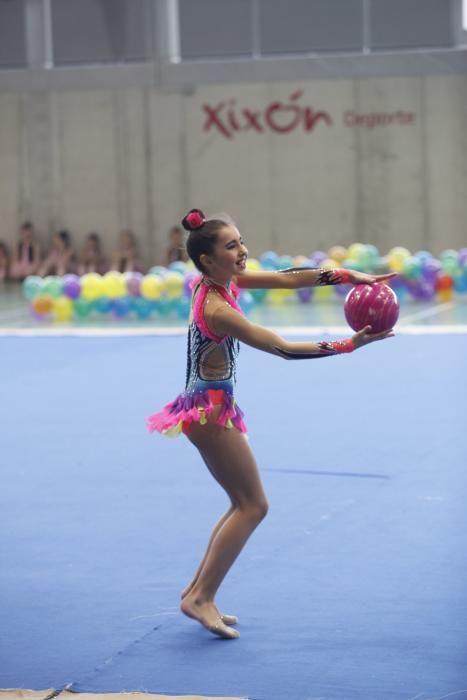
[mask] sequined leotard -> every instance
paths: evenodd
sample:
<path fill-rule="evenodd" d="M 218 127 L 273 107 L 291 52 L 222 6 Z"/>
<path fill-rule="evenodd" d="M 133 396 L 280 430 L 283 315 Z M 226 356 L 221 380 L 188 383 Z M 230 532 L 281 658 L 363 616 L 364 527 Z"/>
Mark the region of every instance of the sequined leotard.
<path fill-rule="evenodd" d="M 237 286 L 232 283 L 230 287 L 230 293 L 223 287 L 203 278 L 194 289 L 194 298 L 188 333 L 186 383 L 184 392 L 160 411 L 148 418 L 148 427 L 151 432 L 157 431 L 165 435 L 173 437 L 188 431 L 191 423 L 196 422 L 203 424 L 207 422 L 206 418 L 218 404 L 222 406 L 216 422 L 226 428 L 234 427 L 242 432 L 246 432 L 246 427 L 243 421 L 243 413 L 234 399 L 234 388 L 236 377 L 236 360 L 239 350 L 239 340 L 230 336 L 218 337 L 209 329 L 204 316 L 204 307 L 209 291 L 219 295 L 233 308 L 242 313 L 237 301 L 239 290 Z"/>

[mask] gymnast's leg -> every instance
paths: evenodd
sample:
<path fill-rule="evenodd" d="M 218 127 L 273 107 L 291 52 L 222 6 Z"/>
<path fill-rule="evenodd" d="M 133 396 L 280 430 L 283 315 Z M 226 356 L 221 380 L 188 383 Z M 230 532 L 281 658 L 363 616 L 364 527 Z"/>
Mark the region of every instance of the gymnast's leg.
<path fill-rule="evenodd" d="M 245 436 L 234 428 L 230 429 L 223 428 L 215 423 L 215 415 L 211 415 L 209 422 L 203 426 L 192 424 L 188 437 L 198 449 L 213 475 L 226 492 L 232 502 L 232 511 L 213 535 L 195 583 L 182 601 L 181 608 L 184 613 L 196 619 L 213 632 L 228 638 L 235 638 L 239 633 L 225 625 L 220 618 L 214 602 L 215 595 L 223 579 L 237 557 L 249 537 L 267 512 L 268 506 L 254 457 Z"/>

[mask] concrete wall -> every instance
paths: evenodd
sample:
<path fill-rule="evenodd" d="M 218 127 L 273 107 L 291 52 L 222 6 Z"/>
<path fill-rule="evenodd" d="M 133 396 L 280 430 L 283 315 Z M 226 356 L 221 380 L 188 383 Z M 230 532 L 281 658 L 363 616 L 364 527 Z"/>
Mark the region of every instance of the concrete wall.
<path fill-rule="evenodd" d="M 308 254 L 315 249 L 358 241 L 375 243 L 383 253 L 396 244 L 415 249 L 428 248 L 437 254 L 445 248 L 467 246 L 467 76 L 432 76 L 338 81 L 216 85 L 200 87 L 193 95 L 167 94 L 150 88 L 0 94 L 0 239 L 13 243 L 20 221 L 32 218 L 44 243 L 56 228 L 69 227 L 77 246 L 91 229 L 101 232 L 107 251 L 113 250 L 119 230 L 129 226 L 138 234 L 148 265 L 162 259 L 167 230 L 189 207 L 198 206 L 210 213 L 229 211 L 242 229 L 253 255 L 270 248 L 283 252 Z M 306 131 L 306 107 L 319 115 L 314 127 Z"/>

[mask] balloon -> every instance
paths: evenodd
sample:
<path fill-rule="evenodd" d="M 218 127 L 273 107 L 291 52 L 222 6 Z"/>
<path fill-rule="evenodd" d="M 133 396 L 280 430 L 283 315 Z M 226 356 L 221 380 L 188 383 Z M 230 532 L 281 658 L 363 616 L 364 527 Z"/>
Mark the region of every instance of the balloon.
<path fill-rule="evenodd" d="M 407 285 L 408 290 L 415 299 L 419 301 L 429 301 L 433 299 L 435 295 L 435 289 L 434 285 L 422 278 L 417 280 L 408 280 Z"/>
<path fill-rule="evenodd" d="M 193 288 L 197 282 L 200 278 L 200 274 L 192 272 L 187 274 L 184 281 L 183 292 L 187 298 L 191 298 L 192 294 Z"/>
<path fill-rule="evenodd" d="M 62 295 L 63 291 L 63 284 L 61 278 L 57 276 L 48 276 L 44 278 L 43 283 L 41 289 L 41 293 L 52 297 L 57 298 Z"/>
<path fill-rule="evenodd" d="M 278 265 L 278 261 L 279 257 L 277 253 L 273 251 L 267 251 L 260 256 L 259 260 L 263 269 L 270 270 L 277 269 Z"/>
<path fill-rule="evenodd" d="M 376 258 L 373 265 L 373 270 L 374 274 L 384 274 L 390 272 L 389 268 L 388 261 L 386 256 L 381 256 Z"/>
<path fill-rule="evenodd" d="M 76 299 L 74 303 L 74 314 L 78 319 L 82 319 L 88 316 L 93 308 L 93 303 L 81 297 Z"/>
<path fill-rule="evenodd" d="M 349 257 L 347 249 L 339 245 L 335 245 L 329 249 L 328 254 L 328 258 L 336 260 L 340 264 L 347 258 Z"/>
<path fill-rule="evenodd" d="M 440 259 L 442 263 L 446 260 L 451 260 L 458 261 L 458 253 L 456 250 L 452 249 L 446 249 L 448 250 L 444 250 L 440 255 Z"/>
<path fill-rule="evenodd" d="M 156 275 L 162 278 L 166 276 L 168 272 L 168 269 L 162 266 L 158 265 L 156 265 L 149 270 L 147 274 L 154 275 Z"/>
<path fill-rule="evenodd" d="M 406 277 L 411 280 L 416 279 L 420 276 L 421 272 L 422 266 L 420 259 L 413 256 L 405 258 L 402 262 L 401 269 L 401 273 Z"/>
<path fill-rule="evenodd" d="M 27 300 L 32 301 L 40 292 L 42 287 L 43 281 L 41 277 L 32 275 L 25 278 L 22 285 L 22 291 L 24 296 Z"/>
<path fill-rule="evenodd" d="M 129 296 L 120 297 L 112 301 L 111 309 L 116 318 L 122 318 L 126 316 L 130 310 L 131 306 L 131 302 Z"/>
<path fill-rule="evenodd" d="M 306 287 L 296 290 L 297 297 L 300 303 L 304 304 L 310 302 L 312 298 L 313 294 L 313 288 L 311 287 Z"/>
<path fill-rule="evenodd" d="M 339 267 L 339 265 L 336 260 L 328 259 L 328 258 L 322 262 L 322 267 L 326 269 L 334 269 Z"/>
<path fill-rule="evenodd" d="M 431 253 L 427 251 L 423 250 L 419 251 L 417 251 L 414 255 L 414 257 L 418 258 L 422 263 L 422 265 L 427 261 L 432 259 L 433 257 Z"/>
<path fill-rule="evenodd" d="M 261 266 L 259 261 L 257 259 L 253 258 L 247 258 L 246 265 L 246 269 L 252 271 L 256 271 L 261 270 Z"/>
<path fill-rule="evenodd" d="M 186 269 L 186 264 L 182 261 L 175 261 L 171 263 L 170 263 L 168 267 L 169 270 L 172 271 L 178 272 L 183 275 L 185 275 Z"/>
<path fill-rule="evenodd" d="M 114 271 L 110 271 L 105 274 L 103 278 L 103 295 L 104 295 L 111 299 L 116 299 L 125 296 L 127 291 L 126 288 L 125 279 L 121 273 Z"/>
<path fill-rule="evenodd" d="M 365 253 L 365 245 L 362 243 L 354 243 L 349 246 L 348 251 L 348 258 L 357 262 L 361 261 Z"/>
<path fill-rule="evenodd" d="M 452 290 L 454 283 L 452 277 L 446 274 L 440 274 L 437 279 L 435 286 L 437 291 L 443 291 Z"/>
<path fill-rule="evenodd" d="M 240 294 L 239 300 L 239 304 L 244 313 L 247 314 L 250 312 L 255 305 L 255 300 L 251 293 L 247 290 L 242 290 Z"/>
<path fill-rule="evenodd" d="M 53 305 L 54 301 L 53 297 L 48 295 L 40 294 L 33 300 L 32 305 L 33 309 L 38 315 L 43 316 L 51 312 Z"/>
<path fill-rule="evenodd" d="M 467 262 L 467 248 L 463 248 L 458 251 L 458 258 L 460 263 L 463 264 Z"/>
<path fill-rule="evenodd" d="M 112 302 L 106 297 L 101 297 L 98 299 L 96 299 L 93 305 L 96 311 L 103 314 L 110 312 L 112 307 Z"/>
<path fill-rule="evenodd" d="M 260 303 L 264 301 L 267 295 L 268 291 L 267 289 L 253 289 L 249 290 L 255 302 Z"/>
<path fill-rule="evenodd" d="M 293 266 L 296 267 L 308 267 L 309 260 L 306 256 L 302 255 L 298 255 L 293 257 Z"/>
<path fill-rule="evenodd" d="M 364 271 L 364 267 L 361 263 L 349 258 L 348 258 L 343 261 L 343 262 L 342 266 L 347 269 L 363 272 Z"/>
<path fill-rule="evenodd" d="M 277 263 L 278 265 L 278 269 L 282 270 L 287 269 L 293 267 L 293 260 L 292 256 L 284 255 L 279 258 Z"/>
<path fill-rule="evenodd" d="M 422 275 L 425 280 L 430 283 L 434 284 L 436 280 L 441 269 L 440 263 L 436 259 L 432 258 L 430 259 L 426 259 L 422 264 Z"/>
<path fill-rule="evenodd" d="M 318 250 L 313 252 L 310 257 L 314 260 L 317 266 L 320 266 L 322 262 L 328 258 L 328 257 L 327 253 Z"/>
<path fill-rule="evenodd" d="M 165 297 L 161 297 L 155 301 L 155 307 L 158 313 L 162 316 L 166 316 L 172 311 L 173 307 L 173 301 Z"/>
<path fill-rule="evenodd" d="M 464 275 L 458 275 L 458 276 L 454 278 L 454 287 L 455 291 L 462 294 L 467 292 L 467 277 L 464 273 Z"/>
<path fill-rule="evenodd" d="M 443 272 L 451 276 L 451 277 L 455 277 L 456 275 L 460 274 L 460 266 L 457 258 L 450 257 L 446 257 L 442 259 L 441 266 Z"/>
<path fill-rule="evenodd" d="M 344 309 L 346 320 L 355 331 L 359 331 L 367 325 L 371 326 L 374 333 L 391 329 L 397 321 L 399 314 L 399 305 L 396 294 L 389 286 L 381 283 L 370 285 L 363 284 L 355 286 L 347 296 L 344 305 Z"/>
<path fill-rule="evenodd" d="M 188 319 L 191 309 L 191 301 L 185 295 L 176 300 L 175 307 L 175 311 L 178 316 L 183 319 Z"/>
<path fill-rule="evenodd" d="M 284 303 L 289 300 L 294 294 L 296 290 L 284 289 L 270 289 L 268 291 L 267 298 L 268 302 L 274 305 L 280 305 Z"/>
<path fill-rule="evenodd" d="M 86 301 L 90 302 L 99 298 L 104 292 L 105 283 L 103 278 L 97 273 L 87 273 L 81 277 L 81 298 Z"/>
<path fill-rule="evenodd" d="M 163 289 L 166 295 L 170 299 L 177 299 L 181 297 L 183 293 L 184 283 L 184 277 L 178 272 L 172 272 L 171 270 L 163 280 Z"/>
<path fill-rule="evenodd" d="M 442 303 L 450 302 L 453 298 L 453 290 L 452 288 L 450 289 L 443 289 L 438 291 L 437 294 L 437 299 Z"/>
<path fill-rule="evenodd" d="M 54 300 L 54 302 L 52 311 L 54 319 L 61 322 L 69 321 L 72 318 L 74 306 L 73 302 L 70 298 L 66 296 L 62 296 Z"/>
<path fill-rule="evenodd" d="M 401 272 L 403 263 L 405 259 L 410 257 L 410 252 L 405 248 L 399 246 L 391 249 L 388 254 L 388 263 L 390 270 L 400 273 Z"/>
<path fill-rule="evenodd" d="M 139 295 L 140 291 L 141 283 L 143 279 L 143 275 L 138 272 L 130 272 L 125 275 L 126 286 L 128 294 L 135 297 Z"/>
<path fill-rule="evenodd" d="M 140 319 L 147 319 L 151 314 L 153 309 L 152 302 L 142 297 L 135 297 L 132 301 L 132 307 L 135 312 L 136 316 Z"/>
<path fill-rule="evenodd" d="M 314 287 L 314 297 L 316 301 L 327 301 L 332 298 L 333 292 L 333 286 L 329 285 L 327 286 L 320 286 Z"/>
<path fill-rule="evenodd" d="M 77 275 L 73 274 L 69 274 L 64 276 L 63 281 L 63 291 L 64 295 L 70 299 L 75 299 L 79 297 L 81 292 L 81 283 L 80 279 Z"/>
<path fill-rule="evenodd" d="M 345 297 L 351 290 L 353 285 L 349 284 L 338 284 L 334 286 L 334 288 L 335 292 L 338 297 Z"/>
<path fill-rule="evenodd" d="M 162 279 L 158 276 L 154 274 L 150 273 L 145 276 L 142 280 L 140 286 L 141 296 L 148 300 L 154 300 L 159 299 L 162 291 L 163 285 Z"/>

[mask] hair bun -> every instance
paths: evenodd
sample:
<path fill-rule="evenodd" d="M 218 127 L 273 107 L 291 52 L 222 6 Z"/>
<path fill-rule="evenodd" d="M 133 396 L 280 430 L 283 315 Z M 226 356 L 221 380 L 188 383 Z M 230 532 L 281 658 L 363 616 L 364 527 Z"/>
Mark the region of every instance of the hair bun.
<path fill-rule="evenodd" d="M 186 230 L 191 231 L 196 230 L 202 227 L 206 220 L 204 214 L 201 210 L 197 209 L 191 209 L 187 214 L 182 221 L 182 225 Z"/>

